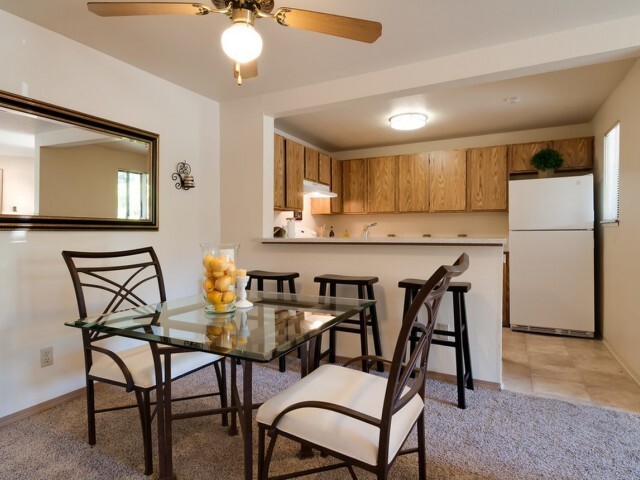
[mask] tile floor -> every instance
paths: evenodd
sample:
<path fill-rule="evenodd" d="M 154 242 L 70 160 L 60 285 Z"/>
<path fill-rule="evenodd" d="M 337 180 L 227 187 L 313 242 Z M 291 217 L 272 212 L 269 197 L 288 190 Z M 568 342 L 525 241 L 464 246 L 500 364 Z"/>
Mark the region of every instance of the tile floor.
<path fill-rule="evenodd" d="M 540 334 L 514 332 L 507 328 L 503 328 L 503 383 L 506 390 L 571 401 L 576 403 L 613 408 L 640 414 L 640 386 L 629 376 L 612 355 L 606 346 L 599 340 L 553 336 Z"/>

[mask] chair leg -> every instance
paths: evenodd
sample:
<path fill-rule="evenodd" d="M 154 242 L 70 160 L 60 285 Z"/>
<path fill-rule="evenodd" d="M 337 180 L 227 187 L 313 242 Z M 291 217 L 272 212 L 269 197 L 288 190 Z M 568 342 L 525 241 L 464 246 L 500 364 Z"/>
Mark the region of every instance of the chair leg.
<path fill-rule="evenodd" d="M 94 381 L 87 378 L 86 381 L 86 391 L 87 415 L 88 441 L 89 445 L 96 445 L 96 434 L 95 411 L 95 400 Z"/>
<path fill-rule="evenodd" d="M 459 297 L 460 293 L 454 291 L 454 327 L 455 349 L 457 383 L 458 399 L 458 406 L 461 410 L 466 408 L 464 376 L 463 349 L 462 339 Z"/>
<path fill-rule="evenodd" d="M 375 354 L 378 356 L 382 356 L 382 352 L 380 335 L 378 322 L 376 305 L 374 304 L 370 309 L 370 322 L 371 324 L 373 337 Z M 369 299 L 374 299 L 374 291 L 372 285 L 367 285 L 367 295 Z M 377 368 L 379 372 L 384 372 L 384 364 L 378 361 Z"/>
<path fill-rule="evenodd" d="M 227 384 L 226 377 L 226 359 L 224 358 L 218 362 L 214 364 L 214 368 L 216 375 L 218 386 L 220 400 L 220 404 L 222 408 L 227 408 L 228 404 Z M 222 426 L 228 426 L 228 413 L 224 413 L 222 416 Z"/>
<path fill-rule="evenodd" d="M 279 358 L 279 371 L 281 372 L 285 372 L 286 370 L 286 358 L 285 360 L 286 355 L 284 355 Z"/>
<path fill-rule="evenodd" d="M 472 371 L 468 333 L 468 327 L 466 313 L 465 297 L 464 294 L 460 294 L 460 300 L 461 320 L 463 329 L 462 334 L 462 340 L 465 368 L 465 374 L 467 377 L 466 387 L 469 389 L 474 390 L 473 376 Z"/>
<path fill-rule="evenodd" d="M 262 475 L 258 478 L 261 480 L 268 480 L 269 469 L 272 458 L 274 448 L 278 434 L 277 431 L 274 431 L 269 442 L 269 444 L 266 451 L 266 455 L 263 462 L 261 462 L 263 468 Z"/>
<path fill-rule="evenodd" d="M 142 391 L 136 389 L 135 392 L 141 424 L 143 443 L 144 465 L 145 463 L 144 475 L 150 475 L 153 473 L 152 443 L 151 424 L 150 401 L 150 395 L 148 390 Z"/>
<path fill-rule="evenodd" d="M 425 429 L 425 416 L 423 411 L 419 417 L 417 424 L 418 446 L 418 459 L 419 463 L 418 467 L 419 471 L 419 480 L 427 480 L 426 467 L 426 452 Z"/>
<path fill-rule="evenodd" d="M 265 452 L 265 434 L 266 436 L 265 428 L 259 425 L 258 434 L 258 480 L 266 480 L 268 475 L 264 473 Z"/>

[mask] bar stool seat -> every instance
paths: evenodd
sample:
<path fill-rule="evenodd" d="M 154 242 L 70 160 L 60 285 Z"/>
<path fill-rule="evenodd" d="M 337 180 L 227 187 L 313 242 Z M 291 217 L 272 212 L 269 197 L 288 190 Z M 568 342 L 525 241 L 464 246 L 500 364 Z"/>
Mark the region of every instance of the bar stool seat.
<path fill-rule="evenodd" d="M 447 290 L 453 294 L 454 314 L 454 330 L 434 329 L 434 337 L 431 344 L 455 347 L 457 385 L 458 391 L 458 408 L 466 409 L 465 387 L 472 390 L 474 389 L 468 334 L 465 300 L 465 294 L 471 290 L 471 282 L 451 282 Z M 398 286 L 405 289 L 403 319 L 406 314 L 416 294 L 425 283 L 425 280 L 409 278 L 399 282 Z M 415 330 L 410 337 L 410 349 L 413 350 L 418 339 Z M 453 340 L 436 338 L 435 335 L 453 337 Z"/>
<path fill-rule="evenodd" d="M 251 284 L 254 279 L 257 281 L 257 291 L 264 291 L 264 281 L 276 281 L 276 289 L 278 293 L 284 293 L 284 284 L 287 282 L 289 293 L 296 294 L 296 289 L 294 279 L 300 277 L 299 272 L 278 272 L 259 270 L 251 270 L 246 273 L 250 277 L 246 289 L 251 290 Z M 286 368 L 285 354 L 279 358 L 279 372 L 285 372 Z"/>
<path fill-rule="evenodd" d="M 329 330 L 329 347 L 325 352 L 321 352 L 321 338 L 316 341 L 316 363 L 319 363 L 320 359 L 328 355 L 330 363 L 335 363 L 336 351 L 336 332 L 352 333 L 360 335 L 361 355 L 368 355 L 368 327 L 371 327 L 376 356 L 382 356 L 382 352 L 376 307 L 374 303 L 372 306 L 360 312 L 358 320 L 348 319 Z M 357 287 L 358 298 L 375 300 L 373 285 L 379 281 L 378 277 L 372 276 L 350 276 L 331 274 L 325 274 L 314 277 L 314 282 L 319 283 L 319 296 L 327 296 L 327 286 L 329 286 L 329 296 L 336 297 L 336 285 L 349 285 Z M 362 369 L 367 373 L 369 369 L 369 362 L 363 361 Z M 385 370 L 382 362 L 377 362 L 377 369 L 381 372 Z"/>
<path fill-rule="evenodd" d="M 278 272 L 258 270 L 252 270 L 247 272 L 247 274 L 250 278 L 246 288 L 249 290 L 251 289 L 251 283 L 253 279 L 256 279 L 258 283 L 258 291 L 263 291 L 264 284 L 264 280 L 272 280 L 277 282 L 277 290 L 280 294 L 284 292 L 284 283 L 287 282 L 289 289 L 289 293 L 296 293 L 294 279 L 300 276 L 298 272 Z"/>

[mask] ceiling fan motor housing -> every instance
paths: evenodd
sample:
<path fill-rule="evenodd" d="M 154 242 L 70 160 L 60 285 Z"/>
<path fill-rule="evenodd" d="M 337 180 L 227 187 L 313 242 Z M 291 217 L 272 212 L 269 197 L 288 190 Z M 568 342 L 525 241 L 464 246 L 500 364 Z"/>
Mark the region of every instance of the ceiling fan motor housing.
<path fill-rule="evenodd" d="M 274 7 L 274 0 L 213 0 L 214 6 L 219 9 L 223 9 L 230 5 L 233 10 L 240 9 L 245 9 L 253 11 L 258 10 L 268 13 L 272 11 Z"/>

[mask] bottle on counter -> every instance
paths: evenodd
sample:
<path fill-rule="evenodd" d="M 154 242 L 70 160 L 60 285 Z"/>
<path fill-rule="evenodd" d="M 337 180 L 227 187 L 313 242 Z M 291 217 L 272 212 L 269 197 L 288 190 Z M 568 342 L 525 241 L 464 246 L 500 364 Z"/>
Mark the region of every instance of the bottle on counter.
<path fill-rule="evenodd" d="M 333 226 L 330 227 L 329 237 L 334 237 L 335 235 L 333 228 Z"/>
<path fill-rule="evenodd" d="M 348 229 L 345 229 L 345 234 L 344 232 L 343 238 L 349 238 L 350 236 L 349 231 L 348 233 Z"/>

